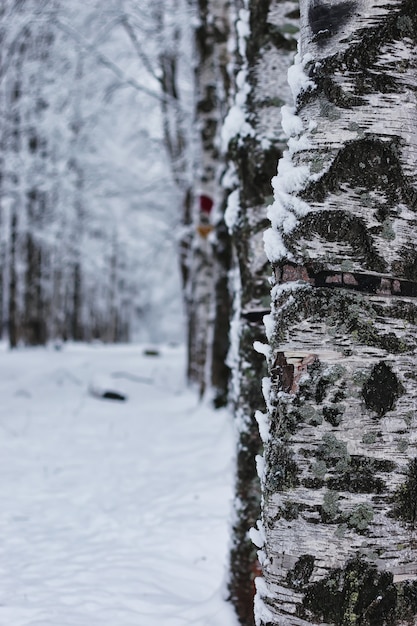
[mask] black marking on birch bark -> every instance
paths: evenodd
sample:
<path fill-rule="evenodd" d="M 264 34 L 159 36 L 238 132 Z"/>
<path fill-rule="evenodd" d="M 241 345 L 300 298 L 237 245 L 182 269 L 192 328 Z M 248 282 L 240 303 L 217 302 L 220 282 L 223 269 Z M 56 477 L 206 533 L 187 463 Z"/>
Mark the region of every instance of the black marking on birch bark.
<path fill-rule="evenodd" d="M 306 553 L 305 555 L 301 555 L 295 564 L 293 569 L 289 570 L 287 574 L 287 582 L 290 587 L 296 590 L 303 590 L 309 582 L 314 569 L 315 557 Z"/>
<path fill-rule="evenodd" d="M 360 32 L 355 40 L 343 54 L 339 53 L 321 60 L 319 64 L 312 63 L 306 67 L 309 77 L 316 82 L 317 87 L 315 91 L 308 90 L 301 92 L 297 99 L 297 105 L 304 105 L 312 98 L 317 98 L 317 93 L 324 92 L 330 101 L 342 107 L 360 105 L 363 101 L 360 95 L 375 90 L 385 93 L 400 93 L 402 89 L 401 81 L 387 71 L 383 73 L 372 71 L 376 59 L 382 55 L 382 51 L 389 43 L 401 41 L 406 38 L 415 43 L 417 39 L 417 18 L 414 0 L 406 0 L 396 11 L 389 14 L 387 18 L 378 20 L 378 25 Z M 355 84 L 354 94 L 343 91 L 331 78 L 335 72 L 343 68 L 351 72 L 351 79 Z"/>
<path fill-rule="evenodd" d="M 118 392 L 108 391 L 107 391 L 103 393 L 101 397 L 104 399 L 115 400 L 120 401 L 124 401 L 127 399 L 125 395 Z"/>
<path fill-rule="evenodd" d="M 334 243 L 348 244 L 354 253 L 356 259 L 361 259 L 367 270 L 380 273 L 387 272 L 387 264 L 385 260 L 377 251 L 364 219 L 352 215 L 346 211 L 341 209 L 307 213 L 305 217 L 299 219 L 297 226 L 289 235 L 283 235 L 284 243 L 291 249 L 293 242 L 297 242 L 303 237 L 310 239 L 315 232 L 324 240 Z"/>
<path fill-rule="evenodd" d="M 366 102 L 364 98 L 356 94 L 348 93 L 329 76 L 323 73 L 320 67 L 314 70 L 309 72 L 310 76 L 315 82 L 317 86 L 315 93 L 311 90 L 302 93 L 300 97 L 302 97 L 303 93 L 306 93 L 306 100 L 308 95 L 317 97 L 317 93 L 322 93 L 330 103 L 336 105 L 341 108 L 349 109 L 363 105 Z"/>
<path fill-rule="evenodd" d="M 320 46 L 325 45 L 327 40 L 336 34 L 349 20 L 357 2 L 351 1 L 340 2 L 337 6 L 331 4 L 323 3 L 318 0 L 314 0 L 308 11 L 308 19 L 310 27 L 314 35 L 313 40 Z"/>
<path fill-rule="evenodd" d="M 317 182 L 312 182 L 303 190 L 302 197 L 307 199 L 312 198 L 316 201 L 323 202 L 329 192 L 337 192 L 343 183 L 352 188 L 363 188 L 383 191 L 390 205 L 394 205 L 401 200 L 409 204 L 409 198 L 414 198 L 414 208 L 416 191 L 404 176 L 399 156 L 400 151 L 399 138 L 391 137 L 389 142 L 368 135 L 367 137 L 348 142 L 341 148 L 327 172 Z M 376 209 L 381 205 L 376 203 Z"/>
<path fill-rule="evenodd" d="M 362 390 L 362 396 L 368 409 L 376 413 L 377 417 L 381 418 L 389 411 L 393 410 L 396 402 L 404 393 L 404 388 L 397 376 L 392 370 L 384 361 L 380 361 L 373 368 L 369 378 L 365 383 Z"/>
<path fill-rule="evenodd" d="M 385 94 L 400 93 L 404 90 L 401 82 L 397 77 L 389 75 L 370 71 L 364 68 L 368 60 L 355 56 L 358 52 L 353 53 L 349 50 L 343 58 L 343 66 L 351 72 L 351 80 L 354 86 L 351 92 L 347 92 L 331 78 L 335 72 L 342 70 L 342 62 L 339 56 L 331 60 L 327 59 L 319 64 L 313 64 L 307 67 L 307 73 L 317 86 L 314 92 L 308 91 L 300 93 L 298 102 L 306 103 L 310 97 L 315 97 L 321 93 L 327 98 L 329 102 L 341 108 L 350 108 L 360 106 L 366 102 L 365 95 L 371 93 L 379 92 Z"/>
<path fill-rule="evenodd" d="M 335 406 L 327 406 L 323 407 L 323 415 L 324 419 L 328 422 L 334 427 L 339 426 L 343 418 L 344 408 L 339 405 Z"/>
<path fill-rule="evenodd" d="M 375 494 L 380 494 L 386 492 L 386 484 L 382 477 L 377 475 L 378 472 L 389 475 L 395 468 L 395 464 L 387 460 L 380 460 L 359 455 L 351 455 L 345 460 L 346 468 L 342 467 L 339 460 L 334 469 L 341 473 L 326 480 L 326 485 L 329 489 L 337 491 L 346 491 L 352 493 Z"/>
<path fill-rule="evenodd" d="M 308 506 L 298 502 L 286 501 L 283 506 L 279 508 L 278 515 L 272 519 L 267 520 L 271 528 L 277 520 L 283 518 L 287 521 L 292 521 L 298 518 L 302 509 L 303 510 Z"/>
<path fill-rule="evenodd" d="M 352 624 L 367 626 L 394 626 L 400 623 L 415 623 L 413 619 L 417 612 L 417 583 L 408 581 L 398 584 L 394 584 L 393 574 L 388 571 L 378 571 L 377 566 L 358 556 L 347 562 L 345 567 L 332 569 L 326 577 L 320 581 L 309 584 L 304 598 L 297 608 L 297 613 L 300 618 L 318 620 L 338 626 L 346 626 Z"/>

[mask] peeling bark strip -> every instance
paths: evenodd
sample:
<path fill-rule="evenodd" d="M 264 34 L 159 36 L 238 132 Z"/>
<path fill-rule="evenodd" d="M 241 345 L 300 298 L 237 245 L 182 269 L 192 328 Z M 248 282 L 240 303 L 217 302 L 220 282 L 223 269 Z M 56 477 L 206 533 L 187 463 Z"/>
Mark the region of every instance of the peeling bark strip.
<path fill-rule="evenodd" d="M 273 290 L 270 369 L 269 434 L 265 442 L 265 468 L 262 481 L 264 546 L 259 553 L 265 579 L 260 583 L 257 601 L 258 624 L 265 626 L 407 626 L 417 624 L 417 427 L 417 212 L 416 208 L 417 186 L 417 2 L 408 0 L 363 0 L 341 1 L 301 0 L 301 56 L 309 55 L 293 74 L 293 82 L 304 86 L 297 98 L 296 114 L 287 125 L 292 135 L 289 150 L 275 182 L 275 201 L 270 213 L 273 230 L 267 244 L 276 280 Z"/>
<path fill-rule="evenodd" d="M 417 297 L 417 282 L 408 281 L 386 276 L 352 272 L 316 271 L 310 266 L 301 266 L 287 262 L 285 265 L 275 267 L 275 276 L 276 284 L 283 284 L 295 281 L 303 281 L 315 287 L 343 288 L 366 293 L 388 296 L 404 296 L 413 298 Z"/>

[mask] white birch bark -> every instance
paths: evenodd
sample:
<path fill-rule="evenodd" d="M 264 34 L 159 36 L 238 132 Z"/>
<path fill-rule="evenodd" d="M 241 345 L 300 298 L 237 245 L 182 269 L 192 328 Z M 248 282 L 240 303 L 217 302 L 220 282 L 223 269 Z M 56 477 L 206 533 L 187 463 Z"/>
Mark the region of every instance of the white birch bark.
<path fill-rule="evenodd" d="M 265 577 L 258 582 L 257 623 L 284 626 L 330 625 L 397 626 L 417 623 L 417 579 L 415 531 L 417 486 L 415 417 L 417 333 L 416 174 L 416 42 L 417 6 L 402 0 L 358 0 L 325 3 L 301 0 L 301 52 L 298 66 L 290 74 L 297 96 L 295 116 L 286 111 L 286 123 L 292 137 L 275 183 L 275 202 L 270 212 L 272 228 L 266 235 L 266 247 L 274 268 L 273 313 L 268 323 L 271 351 L 269 360 L 271 376 L 268 398 L 269 416 L 262 422 L 265 447 L 265 465 L 263 473 L 263 521 L 257 537 Z"/>
<path fill-rule="evenodd" d="M 213 345 L 219 330 L 215 324 L 219 309 L 216 297 L 222 266 L 218 253 L 219 243 L 216 236 L 222 220 L 223 189 L 220 184 L 221 173 L 224 168 L 224 159 L 220 150 L 220 130 L 224 115 L 226 89 L 225 80 L 227 75 L 226 66 L 228 57 L 227 44 L 230 25 L 229 20 L 228 3 L 223 0 L 210 0 L 196 3 L 198 21 L 195 31 L 195 48 L 198 60 L 195 73 L 196 91 L 196 106 L 195 117 L 198 130 L 196 157 L 196 171 L 193 193 L 194 200 L 192 244 L 189 257 L 190 277 L 188 303 L 190 323 L 189 356 L 189 379 L 197 384 L 201 396 L 217 375 L 212 376 L 212 367 L 220 366 L 220 359 L 213 363 Z M 225 393 L 227 382 L 219 379 L 219 384 Z M 214 388 L 212 392 L 216 403 L 218 391 Z M 222 322 L 228 324 L 227 314 Z M 222 292 L 227 299 L 227 290 Z"/>

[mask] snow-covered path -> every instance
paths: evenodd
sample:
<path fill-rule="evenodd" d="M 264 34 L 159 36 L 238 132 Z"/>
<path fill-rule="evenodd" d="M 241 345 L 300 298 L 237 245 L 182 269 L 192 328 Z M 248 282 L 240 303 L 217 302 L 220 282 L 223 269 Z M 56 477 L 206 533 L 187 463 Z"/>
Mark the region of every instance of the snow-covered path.
<path fill-rule="evenodd" d="M 231 419 L 226 412 L 214 412 L 198 404 L 194 395 L 184 390 L 182 351 L 166 347 L 159 357 L 143 356 L 141 346 L 112 347 L 73 345 L 59 351 L 39 349 L 9 351 L 3 347 L 0 351 L 0 626 L 235 626 L 234 614 L 221 596 L 227 553 L 233 466 L 233 439 Z M 87 392 L 93 378 L 106 375 L 129 395 L 127 402 L 96 399 Z"/>

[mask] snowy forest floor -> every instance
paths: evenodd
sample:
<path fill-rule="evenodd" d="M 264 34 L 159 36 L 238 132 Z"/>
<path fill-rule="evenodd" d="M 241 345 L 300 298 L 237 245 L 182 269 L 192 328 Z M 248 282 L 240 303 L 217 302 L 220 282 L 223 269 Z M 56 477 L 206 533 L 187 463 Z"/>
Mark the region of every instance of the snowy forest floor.
<path fill-rule="evenodd" d="M 3 345 L 0 352 L 0 626 L 236 626 L 232 608 L 222 599 L 226 568 L 232 492 L 234 441 L 232 420 L 226 411 L 213 412 L 184 387 L 184 354 L 181 348 L 162 348 L 160 356 L 144 356 L 142 346 L 67 345 L 60 349 L 22 349 L 11 352 Z M 89 394 L 89 387 L 104 377 L 129 395 L 126 402 L 99 399 Z"/>

